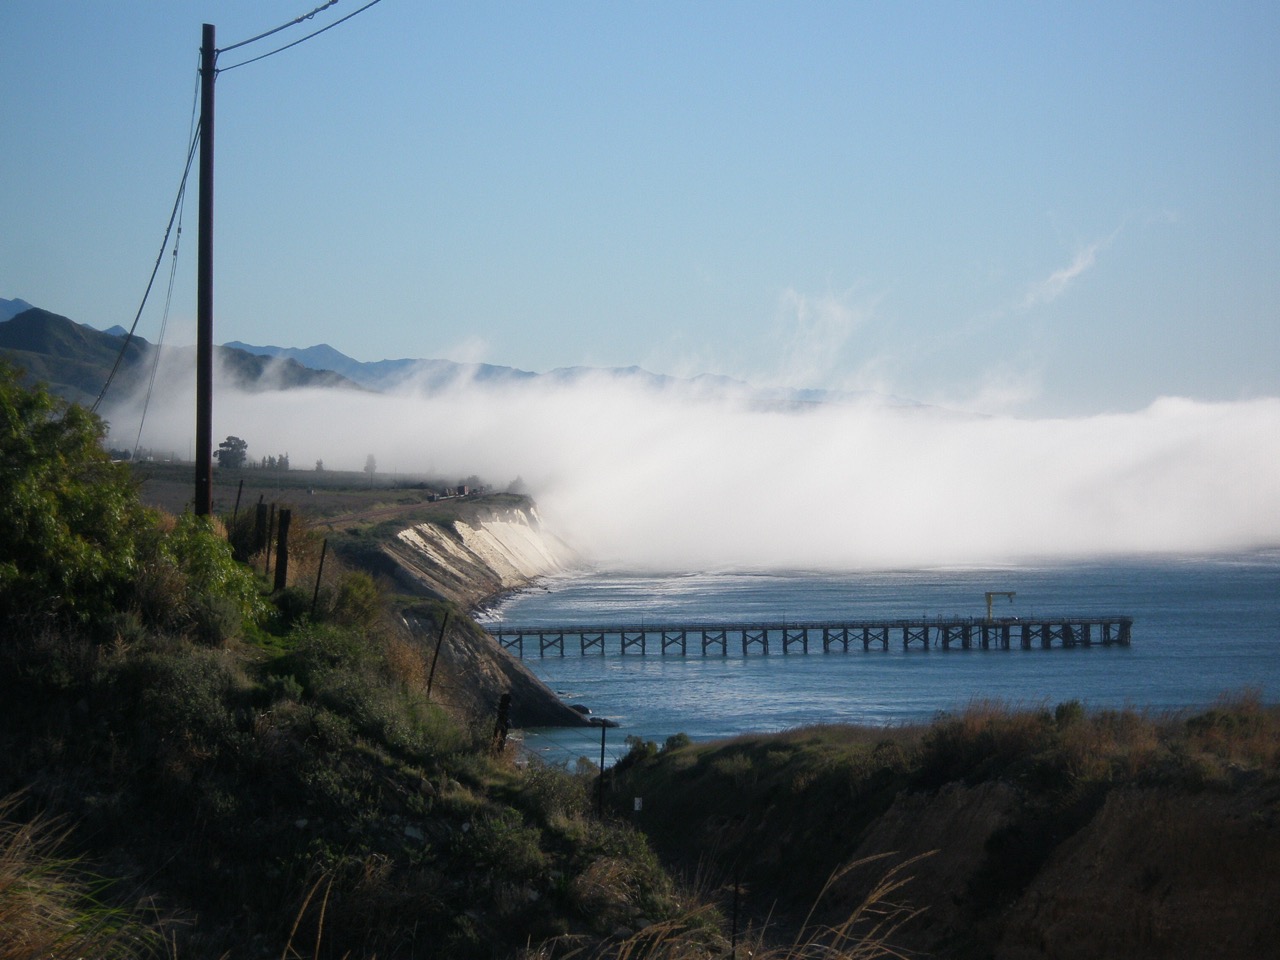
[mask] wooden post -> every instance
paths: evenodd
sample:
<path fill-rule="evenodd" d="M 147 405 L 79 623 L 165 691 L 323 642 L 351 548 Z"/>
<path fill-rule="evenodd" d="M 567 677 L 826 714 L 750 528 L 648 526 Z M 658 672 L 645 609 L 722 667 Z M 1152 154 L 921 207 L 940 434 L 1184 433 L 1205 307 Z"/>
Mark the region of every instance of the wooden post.
<path fill-rule="evenodd" d="M 324 563 L 327 551 L 327 538 L 322 541 L 322 550 L 319 562 L 310 613 L 311 618 L 314 619 L 322 577 Z"/>
<path fill-rule="evenodd" d="M 277 560 L 274 584 L 274 591 L 285 589 L 287 579 L 288 561 L 288 535 L 291 519 L 291 510 L 282 508 L 279 515 L 279 530 L 277 544 Z"/>
<path fill-rule="evenodd" d="M 495 756 L 501 756 L 505 749 L 506 741 L 509 728 L 509 710 L 512 697 L 510 693 L 505 693 L 501 695 L 498 707 L 498 713 L 492 743 L 492 751 Z"/>
<path fill-rule="evenodd" d="M 426 692 L 426 700 L 430 702 L 433 683 L 438 659 L 449 619 L 449 611 L 446 611 L 442 624 L 433 656 L 428 678 Z"/>
<path fill-rule="evenodd" d="M 265 548 L 267 541 L 267 506 L 263 501 L 262 494 L 256 506 L 254 536 L 252 553 L 260 552 Z"/>
<path fill-rule="evenodd" d="M 271 543 L 273 538 L 275 523 L 275 503 L 270 504 L 270 512 L 267 527 L 267 534 L 264 549 L 264 576 L 270 576 L 271 562 Z"/>
<path fill-rule="evenodd" d="M 244 484 L 243 476 L 239 482 L 238 489 L 231 522 L 228 532 L 229 540 L 232 536 L 238 515 L 238 511 Z"/>

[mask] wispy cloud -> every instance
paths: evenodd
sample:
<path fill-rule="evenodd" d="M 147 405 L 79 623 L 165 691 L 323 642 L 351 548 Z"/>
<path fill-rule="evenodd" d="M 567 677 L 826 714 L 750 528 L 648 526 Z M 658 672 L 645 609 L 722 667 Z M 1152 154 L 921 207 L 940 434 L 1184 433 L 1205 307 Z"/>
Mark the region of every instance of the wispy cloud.
<path fill-rule="evenodd" d="M 487 339 L 479 336 L 467 336 L 446 349 L 443 355 L 458 362 L 467 363 L 484 363 L 489 353 L 490 345 Z"/>
<path fill-rule="evenodd" d="M 1071 284 L 1095 265 L 1098 252 L 1110 242 L 1110 238 L 1093 242 L 1078 252 L 1070 265 L 1055 271 L 1047 277 L 1032 284 L 1020 305 L 1022 309 L 1048 304 L 1062 296 Z"/>
<path fill-rule="evenodd" d="M 869 308 L 851 303 L 849 294 L 840 295 L 830 292 L 815 296 L 789 288 L 780 295 L 777 315 L 778 343 L 776 368 L 769 379 L 777 384 L 808 387 L 829 386 L 832 374 L 843 367 L 844 351 L 855 330 L 864 323 L 869 314 Z"/>

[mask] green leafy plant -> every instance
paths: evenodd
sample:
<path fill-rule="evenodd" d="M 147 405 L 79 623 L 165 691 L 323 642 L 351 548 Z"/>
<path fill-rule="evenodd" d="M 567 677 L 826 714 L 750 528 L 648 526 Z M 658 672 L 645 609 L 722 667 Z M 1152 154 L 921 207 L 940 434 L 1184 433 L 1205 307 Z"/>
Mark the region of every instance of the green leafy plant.
<path fill-rule="evenodd" d="M 139 565 L 139 539 L 149 524 L 149 513 L 139 504 L 127 467 L 113 463 L 102 445 L 106 427 L 101 419 L 79 405 L 65 403 L 41 386 L 23 387 L 15 367 L 0 361 L 0 489 L 6 492 L 0 499 L 0 622 L 66 621 L 89 627 L 108 621 L 129 594 Z"/>

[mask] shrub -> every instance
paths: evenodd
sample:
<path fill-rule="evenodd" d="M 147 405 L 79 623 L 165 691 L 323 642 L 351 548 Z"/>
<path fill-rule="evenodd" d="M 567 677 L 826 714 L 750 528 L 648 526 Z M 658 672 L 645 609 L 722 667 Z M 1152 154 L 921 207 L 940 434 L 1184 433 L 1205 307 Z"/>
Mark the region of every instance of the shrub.
<path fill-rule="evenodd" d="M 507 882 L 524 882 L 536 880 L 548 870 L 548 858 L 541 848 L 541 834 L 536 828 L 526 825 L 515 811 L 508 808 L 499 808 L 493 812 L 475 819 L 470 830 L 460 835 L 465 860 Z"/>
<path fill-rule="evenodd" d="M 668 753 L 682 748 L 691 745 L 692 739 L 685 733 L 682 732 L 669 736 L 665 741 L 662 748 L 662 753 Z"/>
<path fill-rule="evenodd" d="M 563 767 L 532 758 L 526 768 L 520 782 L 521 790 L 520 798 L 526 809 L 544 823 L 549 823 L 583 815 L 587 812 L 590 802 L 590 784 L 596 771 L 593 765 L 588 772 L 579 771 L 573 774 Z"/>
<path fill-rule="evenodd" d="M 1084 708 L 1080 701 L 1074 699 L 1069 701 L 1060 702 L 1056 707 L 1054 713 L 1055 724 L 1061 729 L 1074 725 L 1084 719 L 1085 713 Z"/>
<path fill-rule="evenodd" d="M 0 489 L 6 492 L 0 499 L 0 621 L 63 620 L 91 627 L 107 622 L 130 592 L 138 566 L 138 538 L 147 525 L 148 513 L 141 507 L 126 467 L 112 463 L 101 443 L 105 435 L 104 421 L 77 404 L 68 405 L 40 386 L 28 389 L 20 386 L 17 368 L 0 361 Z"/>
<path fill-rule="evenodd" d="M 338 589 L 334 605 L 333 617 L 337 622 L 348 626 L 370 628 L 376 625 L 381 618 L 383 607 L 383 599 L 375 581 L 367 573 L 355 572 L 345 576 Z"/>

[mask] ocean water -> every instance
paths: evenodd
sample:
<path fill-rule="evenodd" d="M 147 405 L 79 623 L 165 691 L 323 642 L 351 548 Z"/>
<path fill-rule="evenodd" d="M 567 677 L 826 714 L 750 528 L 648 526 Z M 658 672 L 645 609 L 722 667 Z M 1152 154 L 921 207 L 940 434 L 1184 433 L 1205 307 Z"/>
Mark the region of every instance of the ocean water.
<path fill-rule="evenodd" d="M 678 622 L 768 622 L 985 615 L 984 591 L 1014 591 L 1014 601 L 996 598 L 996 616 L 1129 614 L 1135 618 L 1132 645 L 1050 650 L 902 650 L 900 639 L 891 638 L 890 651 L 852 646 L 849 652 L 772 654 L 726 655 L 618 654 L 616 638 L 608 654 L 581 656 L 568 640 L 565 655 L 541 657 L 526 644 L 525 664 L 562 696 L 620 724 L 606 733 L 606 763 L 625 752 L 624 737 L 634 735 L 660 742 L 678 731 L 700 740 L 828 722 L 886 725 L 922 721 L 985 699 L 1021 706 L 1042 706 L 1076 698 L 1089 707 L 1133 707 L 1153 711 L 1200 708 L 1245 689 L 1258 690 L 1266 701 L 1280 700 L 1280 553 L 1279 549 L 1239 555 L 1035 564 L 1001 567 L 844 573 L 789 571 L 651 575 L 599 570 L 547 579 L 499 604 L 486 617 L 524 626 Z M 600 737 L 595 731 L 529 731 L 528 746 L 561 759 L 583 755 L 598 759 Z"/>

